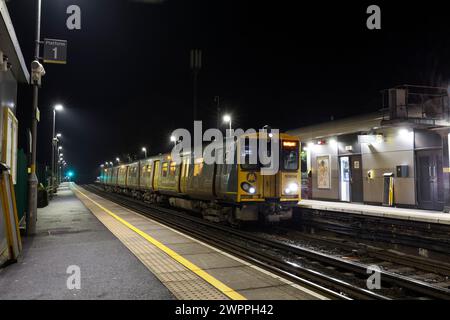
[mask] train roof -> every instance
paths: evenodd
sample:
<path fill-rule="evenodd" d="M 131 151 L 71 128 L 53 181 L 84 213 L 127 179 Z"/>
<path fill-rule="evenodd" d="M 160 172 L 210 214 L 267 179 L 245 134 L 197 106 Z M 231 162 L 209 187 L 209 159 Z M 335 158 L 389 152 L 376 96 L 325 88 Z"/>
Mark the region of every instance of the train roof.
<path fill-rule="evenodd" d="M 298 136 L 301 141 L 305 141 L 333 136 L 368 131 L 382 126 L 383 114 L 381 111 L 377 112 L 331 121 L 325 122 L 315 125 L 307 126 L 287 131 L 286 133 L 291 135 Z"/>

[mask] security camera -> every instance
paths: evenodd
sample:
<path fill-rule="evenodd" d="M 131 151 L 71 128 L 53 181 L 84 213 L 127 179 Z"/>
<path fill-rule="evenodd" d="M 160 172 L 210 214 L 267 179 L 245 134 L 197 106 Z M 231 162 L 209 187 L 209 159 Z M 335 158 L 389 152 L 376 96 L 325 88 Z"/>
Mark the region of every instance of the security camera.
<path fill-rule="evenodd" d="M 45 70 L 43 66 L 38 60 L 34 60 L 31 64 L 31 66 L 32 72 L 36 72 L 40 74 L 41 76 L 45 75 Z"/>
<path fill-rule="evenodd" d="M 41 79 L 45 74 L 45 70 L 43 66 L 38 60 L 34 60 L 31 64 L 32 82 L 35 85 L 41 86 Z"/>

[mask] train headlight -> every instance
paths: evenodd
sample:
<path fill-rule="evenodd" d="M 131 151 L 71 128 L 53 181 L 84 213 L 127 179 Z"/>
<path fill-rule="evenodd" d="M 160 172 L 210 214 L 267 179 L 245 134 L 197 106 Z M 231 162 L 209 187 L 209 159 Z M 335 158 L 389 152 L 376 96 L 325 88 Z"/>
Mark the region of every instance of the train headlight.
<path fill-rule="evenodd" d="M 241 184 L 241 188 L 246 192 L 251 194 L 255 194 L 256 192 L 256 188 L 249 184 L 250 183 L 244 182 Z"/>
<path fill-rule="evenodd" d="M 290 183 L 285 190 L 285 193 L 288 194 L 294 194 L 298 192 L 298 184 L 296 183 Z"/>

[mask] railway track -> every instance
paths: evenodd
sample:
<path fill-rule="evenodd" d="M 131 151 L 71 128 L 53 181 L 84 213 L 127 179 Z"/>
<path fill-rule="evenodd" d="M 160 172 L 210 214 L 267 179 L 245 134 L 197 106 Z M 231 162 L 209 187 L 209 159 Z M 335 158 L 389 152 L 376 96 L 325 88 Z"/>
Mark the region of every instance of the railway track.
<path fill-rule="evenodd" d="M 367 289 L 368 265 L 334 256 L 306 248 L 261 236 L 253 233 L 210 222 L 174 209 L 157 206 L 122 195 L 105 192 L 95 185 L 82 186 L 89 191 L 183 232 L 221 249 L 287 278 L 292 281 L 320 292 L 331 298 L 344 299 L 450 299 L 450 289 L 436 286 L 405 276 L 382 270 L 380 272 L 381 288 L 374 290 Z"/>
<path fill-rule="evenodd" d="M 317 251 L 325 252 L 342 257 L 349 260 L 358 261 L 365 264 L 380 265 L 385 270 L 406 275 L 410 275 L 419 280 L 430 283 L 446 288 L 450 288 L 450 264 L 442 261 L 413 255 L 397 250 L 387 248 L 371 242 L 357 240 L 353 238 L 333 234 L 328 232 L 324 233 L 316 232 L 313 234 L 303 231 L 301 231 L 294 227 L 278 227 L 273 230 L 268 230 L 263 235 L 269 237 L 273 237 L 278 240 L 288 243 L 301 243 L 301 245 L 311 248 Z"/>

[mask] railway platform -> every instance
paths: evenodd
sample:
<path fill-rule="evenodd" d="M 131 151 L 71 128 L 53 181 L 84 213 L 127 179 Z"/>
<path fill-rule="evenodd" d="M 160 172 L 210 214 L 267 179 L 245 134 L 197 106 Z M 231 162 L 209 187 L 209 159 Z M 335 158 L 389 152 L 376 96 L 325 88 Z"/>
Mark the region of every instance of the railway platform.
<path fill-rule="evenodd" d="M 59 300 L 76 299 L 123 299 L 127 300 L 144 299 L 175 299 L 168 289 L 146 268 L 139 261 L 83 204 L 74 194 L 67 184 L 63 184 L 54 200 L 46 208 L 38 209 L 37 234 L 33 237 L 23 237 L 23 251 L 17 262 L 5 268 L 0 269 L 0 300 L 6 300 L 55 299 Z M 79 290 L 75 278 L 77 269 L 79 267 Z"/>
<path fill-rule="evenodd" d="M 18 262 L 0 271 L 0 294 L 0 299 L 145 299 L 222 300 L 306 300 L 327 299 L 319 293 L 289 281 L 182 233 L 88 191 L 74 184 L 66 184 L 58 191 L 58 197 L 46 208 L 38 212 L 38 235 L 25 240 L 23 253 Z M 69 269 L 78 266 L 80 277 L 79 288 L 69 288 L 73 276 Z"/>
<path fill-rule="evenodd" d="M 405 208 L 389 207 L 352 203 L 312 200 L 306 199 L 302 199 L 297 206 L 300 208 L 309 209 L 313 209 L 321 211 L 326 211 L 353 214 L 363 216 L 369 216 L 383 218 L 404 220 L 418 222 L 430 223 L 446 225 L 450 225 L 450 214 L 441 212 L 426 210 Z"/>

